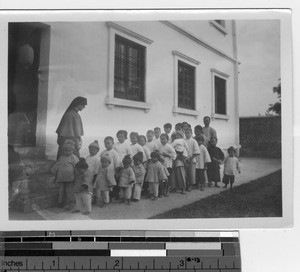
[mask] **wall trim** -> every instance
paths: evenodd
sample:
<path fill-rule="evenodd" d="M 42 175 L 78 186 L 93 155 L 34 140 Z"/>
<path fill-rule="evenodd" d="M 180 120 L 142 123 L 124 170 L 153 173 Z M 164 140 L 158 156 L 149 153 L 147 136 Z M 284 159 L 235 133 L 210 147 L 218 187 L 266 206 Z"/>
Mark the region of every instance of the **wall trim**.
<path fill-rule="evenodd" d="M 107 22 L 106 25 L 110 28 L 112 28 L 118 31 L 131 37 L 147 44 L 152 44 L 153 42 L 153 41 L 139 34 L 121 26 L 113 22 Z"/>
<path fill-rule="evenodd" d="M 239 63 L 239 61 L 230 56 L 223 52 L 218 49 L 210 44 L 209 44 L 193 34 L 183 28 L 176 25 L 177 24 L 172 23 L 169 21 L 159 21 L 162 23 L 178 32 L 197 43 L 204 47 L 220 56 L 221 56 L 230 61 L 234 63 Z"/>
<path fill-rule="evenodd" d="M 181 58 L 186 60 L 197 65 L 201 64 L 199 63 L 201 62 L 188 56 L 184 54 L 179 52 L 179 51 L 174 50 L 173 52 L 172 50 L 172 54 L 175 56 L 181 57 Z"/>

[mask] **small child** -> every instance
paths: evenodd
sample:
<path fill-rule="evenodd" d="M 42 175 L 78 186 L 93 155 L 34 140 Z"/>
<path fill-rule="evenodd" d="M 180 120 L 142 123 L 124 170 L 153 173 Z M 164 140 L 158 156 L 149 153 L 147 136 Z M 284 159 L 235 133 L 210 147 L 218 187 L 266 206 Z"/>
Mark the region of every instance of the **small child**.
<path fill-rule="evenodd" d="M 151 161 L 151 155 L 150 157 L 151 152 L 149 148 L 146 145 L 146 137 L 143 135 L 139 135 L 138 138 L 138 144 L 143 148 L 145 156 L 143 159 L 143 164 L 145 167 L 147 163 L 150 159 Z"/>
<path fill-rule="evenodd" d="M 139 201 L 141 198 L 141 193 L 143 185 L 146 172 L 146 171 L 142 163 L 143 159 L 143 154 L 140 152 L 137 153 L 137 154 L 133 156 L 134 165 L 132 167 L 133 171 L 134 171 L 136 183 L 134 184 L 133 191 L 132 200 L 135 202 Z"/>
<path fill-rule="evenodd" d="M 56 174 L 55 180 L 59 185 L 58 208 L 63 208 L 70 209 L 72 208 L 72 204 L 74 200 L 74 181 L 75 177 L 74 173 L 75 165 L 79 160 L 77 156 L 73 154 L 75 148 L 74 144 L 70 142 L 66 142 L 62 147 L 63 153 L 59 158 L 50 171 Z"/>
<path fill-rule="evenodd" d="M 177 123 L 175 126 L 175 133 L 178 132 L 183 131 L 182 127 L 182 123 Z"/>
<path fill-rule="evenodd" d="M 208 186 L 211 188 L 213 180 L 215 183 L 215 187 L 219 187 L 218 182 L 220 182 L 220 163 L 221 165 L 224 159 L 224 154 L 221 149 L 216 146 L 217 144 L 217 138 L 215 137 L 211 137 L 211 139 L 209 143 L 208 151 L 210 155 L 211 161 L 212 162 L 208 164 L 207 172 L 208 176 L 209 184 Z"/>
<path fill-rule="evenodd" d="M 127 131 L 123 130 L 119 130 L 116 135 L 118 140 L 118 142 L 114 144 L 114 150 L 116 150 L 119 155 L 120 162 L 121 162 L 126 155 L 131 155 L 132 153 L 132 151 L 130 145 L 125 141 L 127 138 Z"/>
<path fill-rule="evenodd" d="M 196 182 L 196 176 L 195 178 L 196 170 L 196 158 L 200 153 L 199 147 L 197 142 L 196 140 L 192 138 L 192 129 L 188 128 L 185 129 L 185 134 L 186 138 L 185 140 L 188 146 L 188 153 L 187 170 L 187 178 L 186 191 L 190 191 L 192 186 L 194 186 Z"/>
<path fill-rule="evenodd" d="M 75 209 L 71 212 L 73 213 L 80 212 L 86 215 L 90 213 L 92 209 L 92 190 L 93 176 L 92 172 L 88 169 L 89 166 L 84 158 L 80 158 L 78 163 L 76 163 L 75 168 L 75 184 L 74 188 L 75 202 Z"/>
<path fill-rule="evenodd" d="M 208 141 L 209 142 L 207 137 L 203 134 L 203 129 L 201 125 L 198 125 L 194 127 L 195 138 L 201 136 L 203 136 L 204 142 L 203 140 L 203 144 L 207 149 L 208 145 Z"/>
<path fill-rule="evenodd" d="M 168 180 L 165 184 L 164 193 L 163 191 L 164 196 L 169 196 L 169 192 L 171 183 L 171 177 L 173 168 L 173 160 L 177 159 L 176 158 L 176 154 L 175 150 L 169 143 L 169 138 L 167 134 L 164 133 L 160 135 L 161 144 L 158 151 L 164 158 L 163 164 L 167 169 L 170 175 L 168 176 Z"/>
<path fill-rule="evenodd" d="M 86 163 L 88 164 L 88 168 L 91 172 L 93 175 L 93 184 L 94 184 L 99 170 L 100 164 L 100 156 L 97 156 L 98 153 L 100 149 L 99 145 L 97 140 L 96 140 L 90 144 L 89 147 L 89 151 L 90 155 L 86 157 Z M 93 203 L 96 203 L 97 194 L 94 191 L 93 198 Z"/>
<path fill-rule="evenodd" d="M 160 143 L 160 139 L 161 129 L 159 127 L 155 127 L 154 129 L 154 133 L 155 139 L 153 140 L 154 142 L 157 146 L 157 148 L 159 147 Z"/>
<path fill-rule="evenodd" d="M 230 182 L 230 189 L 232 189 L 235 178 L 236 170 L 240 175 L 241 171 L 239 166 L 239 162 L 238 160 L 235 156 L 235 148 L 231 146 L 231 147 L 228 148 L 228 155 L 225 160 L 224 163 L 224 174 L 222 182 L 225 184 L 224 188 L 227 188 L 228 183 Z"/>
<path fill-rule="evenodd" d="M 129 155 L 126 155 L 123 159 L 122 164 L 123 162 L 123 168 L 120 172 L 119 177 L 120 197 L 120 202 L 125 202 L 126 200 L 126 204 L 130 205 L 130 201 L 132 194 L 132 188 L 136 180 L 135 179 L 135 174 L 131 166 L 132 162 L 132 160 Z"/>
<path fill-rule="evenodd" d="M 206 179 L 205 175 L 207 166 L 207 164 L 211 162 L 210 156 L 206 148 L 203 143 L 204 143 L 204 139 L 203 135 L 200 135 L 196 137 L 196 140 L 199 146 L 199 149 L 200 153 L 196 158 L 196 183 L 201 191 L 204 191 L 205 183 Z"/>
<path fill-rule="evenodd" d="M 182 122 L 182 130 L 185 134 L 186 131 L 189 127 L 190 126 L 189 123 L 185 122 Z"/>
<path fill-rule="evenodd" d="M 136 132 L 132 132 L 130 134 L 130 138 L 131 144 L 130 146 L 132 151 L 131 158 L 136 154 L 139 152 L 142 152 L 143 154 L 143 158 L 147 158 L 146 157 L 143 147 L 138 143 L 139 134 Z"/>
<path fill-rule="evenodd" d="M 172 147 L 176 150 L 181 152 L 181 151 L 183 152 L 183 156 L 188 157 L 188 152 L 189 148 L 186 142 L 183 138 L 184 138 L 184 133 L 179 131 L 175 133 L 175 138 L 172 143 Z"/>
<path fill-rule="evenodd" d="M 164 129 L 165 135 L 166 133 L 169 139 L 169 141 L 167 142 L 171 143 L 171 136 L 172 124 L 168 123 L 167 122 L 164 126 Z"/>
<path fill-rule="evenodd" d="M 158 148 L 157 144 L 153 141 L 154 135 L 154 131 L 152 130 L 148 130 L 146 134 L 147 140 L 146 146 L 149 148 L 150 152 L 152 152 L 158 149 Z"/>
<path fill-rule="evenodd" d="M 148 170 L 146 176 L 145 181 L 149 183 L 149 187 L 150 193 L 152 196 L 152 200 L 156 200 L 158 199 L 159 191 L 159 184 L 167 180 L 167 176 L 163 166 L 159 161 L 160 157 L 159 153 L 155 151 L 151 153 L 151 160 L 148 166 Z"/>
<path fill-rule="evenodd" d="M 111 163 L 111 159 L 109 155 L 106 155 L 101 157 L 101 166 L 98 173 L 95 184 L 95 187 L 97 191 L 98 196 L 101 196 L 102 200 L 102 202 L 99 207 L 103 207 L 106 205 L 110 202 L 110 193 L 113 189 L 114 186 L 116 186 L 115 173 L 115 172 Z"/>

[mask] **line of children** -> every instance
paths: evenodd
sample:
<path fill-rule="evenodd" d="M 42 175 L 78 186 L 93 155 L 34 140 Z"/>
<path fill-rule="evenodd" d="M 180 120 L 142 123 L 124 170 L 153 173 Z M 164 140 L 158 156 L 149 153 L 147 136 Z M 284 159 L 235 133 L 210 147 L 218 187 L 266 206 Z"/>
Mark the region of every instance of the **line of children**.
<path fill-rule="evenodd" d="M 192 130 L 189 124 L 185 122 L 175 124 L 175 132 L 171 134 L 172 125 L 168 123 L 164 125 L 165 133 L 161 134 L 161 130 L 157 127 L 153 130 L 147 130 L 146 137 L 135 132 L 130 132 L 130 146 L 127 141 L 127 133 L 124 129 L 117 132 L 118 143 L 114 143 L 114 138 L 110 136 L 105 137 L 104 144 L 106 149 L 97 155 L 100 150 L 98 142 L 95 141 L 89 145 L 89 155 L 86 160 L 82 158 L 78 159 L 73 153 L 74 145 L 67 141 L 63 147 L 64 152 L 53 168 L 56 175 L 55 181 L 59 184 L 59 207 L 65 207 L 69 209 L 75 201 L 75 212 L 81 212 L 87 214 L 91 212 L 91 199 L 94 194 L 94 201 L 103 207 L 110 203 L 112 197 L 128 204 L 132 201 L 137 202 L 141 199 L 142 188 L 154 201 L 163 196 L 169 196 L 170 189 L 173 193 L 180 189 L 182 194 L 193 189 L 204 190 L 206 181 L 206 169 L 210 188 L 213 183 L 219 188 L 220 176 L 220 164 L 224 163 L 224 176 L 222 180 L 226 188 L 230 182 L 230 189 L 233 185 L 235 172 L 240 172 L 238 160 L 235 156 L 235 150 L 232 146 L 228 150 L 229 156 L 224 159 L 224 154 L 221 149 L 217 147 L 217 138 L 212 136 L 208 147 L 200 125 L 195 127 L 195 138 L 192 138 Z"/>

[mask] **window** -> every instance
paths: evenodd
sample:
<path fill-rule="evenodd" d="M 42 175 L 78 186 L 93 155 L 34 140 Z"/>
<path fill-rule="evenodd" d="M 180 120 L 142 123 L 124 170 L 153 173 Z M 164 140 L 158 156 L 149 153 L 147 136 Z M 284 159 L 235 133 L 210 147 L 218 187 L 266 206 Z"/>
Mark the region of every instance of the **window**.
<path fill-rule="evenodd" d="M 195 110 L 195 68 L 181 61 L 178 61 L 178 107 L 188 109 Z"/>
<path fill-rule="evenodd" d="M 133 42 L 116 34 L 115 39 L 114 79 L 114 97 L 119 98 L 131 100 L 144 102 L 145 82 L 145 47 Z"/>
<path fill-rule="evenodd" d="M 222 78 L 215 75 L 214 77 L 215 95 L 215 113 L 218 114 L 226 115 L 226 80 Z"/>
<path fill-rule="evenodd" d="M 213 98 L 212 107 L 213 105 L 212 111 L 212 115 L 214 118 L 225 119 L 229 119 L 229 117 L 227 114 L 227 81 L 229 77 L 230 76 L 226 74 L 215 69 L 211 69 L 212 77 L 213 94 Z"/>

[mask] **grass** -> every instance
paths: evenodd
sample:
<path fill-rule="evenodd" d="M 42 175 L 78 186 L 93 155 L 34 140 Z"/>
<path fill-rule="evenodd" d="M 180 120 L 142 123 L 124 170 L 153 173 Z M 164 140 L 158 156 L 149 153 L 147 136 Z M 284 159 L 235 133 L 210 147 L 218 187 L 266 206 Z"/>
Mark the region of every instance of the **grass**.
<path fill-rule="evenodd" d="M 151 217 L 151 219 L 191 218 L 233 218 L 256 217 L 282 217 L 282 177 L 281 170 L 276 172 L 269 175 L 250 182 L 246 184 L 235 187 L 231 190 L 224 191 L 219 194 L 211 196 L 188 205 Z"/>

